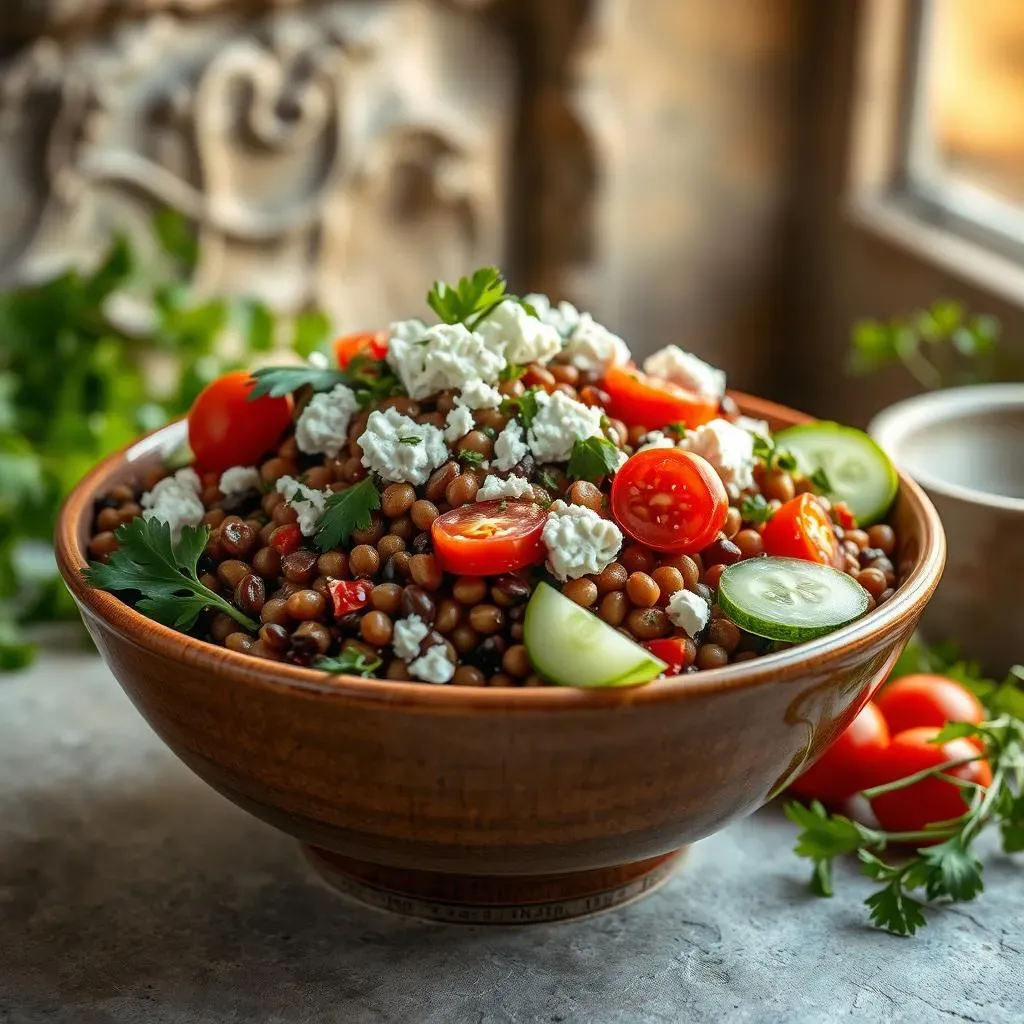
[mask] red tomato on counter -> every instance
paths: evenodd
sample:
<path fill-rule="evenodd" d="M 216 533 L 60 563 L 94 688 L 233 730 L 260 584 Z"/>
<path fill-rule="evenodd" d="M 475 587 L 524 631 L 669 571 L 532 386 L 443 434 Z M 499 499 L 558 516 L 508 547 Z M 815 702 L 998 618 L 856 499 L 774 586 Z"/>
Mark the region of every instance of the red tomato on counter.
<path fill-rule="evenodd" d="M 940 727 L 951 721 L 978 723 L 984 720 L 985 712 L 980 700 L 958 683 L 943 676 L 923 674 L 904 676 L 888 684 L 877 693 L 874 699 L 893 734 L 921 726 Z"/>

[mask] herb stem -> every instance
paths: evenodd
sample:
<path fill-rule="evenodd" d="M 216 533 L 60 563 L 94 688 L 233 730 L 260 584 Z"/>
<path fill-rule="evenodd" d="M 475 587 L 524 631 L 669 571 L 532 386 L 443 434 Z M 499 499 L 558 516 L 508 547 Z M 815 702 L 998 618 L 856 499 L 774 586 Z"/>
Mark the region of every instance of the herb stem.
<path fill-rule="evenodd" d="M 865 798 L 870 800 L 880 795 L 906 788 L 925 779 L 932 778 L 938 773 L 973 763 L 984 758 L 981 752 L 968 758 L 955 759 L 938 765 L 921 770 L 913 774 L 900 779 L 864 790 L 860 794 Z"/>

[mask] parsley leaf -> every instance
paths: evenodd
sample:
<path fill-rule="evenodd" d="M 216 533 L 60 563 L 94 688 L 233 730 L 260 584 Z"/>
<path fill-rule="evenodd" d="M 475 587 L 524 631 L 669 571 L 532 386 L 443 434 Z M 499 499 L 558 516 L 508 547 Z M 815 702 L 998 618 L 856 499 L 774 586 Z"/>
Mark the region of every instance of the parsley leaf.
<path fill-rule="evenodd" d="M 546 490 L 558 493 L 561 490 L 559 481 L 548 469 L 539 469 L 536 474 L 537 480 Z"/>
<path fill-rule="evenodd" d="M 594 436 L 586 439 L 577 439 L 574 444 L 567 468 L 567 474 L 572 479 L 596 482 L 616 471 L 619 464 L 619 449 L 608 439 L 598 436 Z"/>
<path fill-rule="evenodd" d="M 422 443 L 422 438 L 418 436 L 404 436 L 398 438 L 399 443 L 412 446 Z"/>
<path fill-rule="evenodd" d="M 755 524 L 766 523 L 773 515 L 773 511 L 769 503 L 762 494 L 758 493 L 744 498 L 740 506 L 740 510 L 743 520 Z"/>
<path fill-rule="evenodd" d="M 310 386 L 314 392 L 328 391 L 339 384 L 347 384 L 348 380 L 345 374 L 339 370 L 317 368 L 313 366 L 295 366 L 293 367 L 269 367 L 253 371 L 252 376 L 256 386 L 247 395 L 249 402 L 264 396 L 281 397 Z"/>
<path fill-rule="evenodd" d="M 503 382 L 517 380 L 524 376 L 527 368 L 523 365 L 512 363 L 507 363 L 505 367 L 499 372 L 499 380 Z"/>
<path fill-rule="evenodd" d="M 684 422 L 675 422 L 669 424 L 662 428 L 662 432 L 668 435 L 674 435 L 679 438 L 685 438 L 688 429 Z"/>
<path fill-rule="evenodd" d="M 753 453 L 754 457 L 763 461 L 768 469 L 779 469 L 789 472 L 795 471 L 798 465 L 795 457 L 788 450 L 779 448 L 774 438 L 765 436 L 758 433 L 754 433 Z"/>
<path fill-rule="evenodd" d="M 965 846 L 962 834 L 957 834 L 942 843 L 920 850 L 920 857 L 931 870 L 925 883 L 928 897 L 932 899 L 942 896 L 961 901 L 971 901 L 983 889 L 982 864 Z"/>
<path fill-rule="evenodd" d="M 375 671 L 383 664 L 380 657 L 370 658 L 363 652 L 351 647 L 345 647 L 337 658 L 321 657 L 313 664 L 313 668 L 332 674 L 347 674 L 365 677 L 372 677 Z"/>
<path fill-rule="evenodd" d="M 908 895 L 898 877 L 865 900 L 865 904 L 869 907 L 871 920 L 879 927 L 898 936 L 911 936 L 926 923 L 922 904 Z"/>
<path fill-rule="evenodd" d="M 523 395 L 513 398 L 508 398 L 503 400 L 500 407 L 500 412 L 504 415 L 517 417 L 527 429 L 531 426 L 539 411 L 540 407 L 538 396 L 542 391 L 538 386 L 525 390 Z"/>
<path fill-rule="evenodd" d="M 482 466 L 485 461 L 484 456 L 479 452 L 469 449 L 463 449 L 458 451 L 457 458 L 461 461 L 473 466 Z"/>
<path fill-rule="evenodd" d="M 254 633 L 259 626 L 228 601 L 199 582 L 197 566 L 209 537 L 209 527 L 184 526 L 177 541 L 172 539 L 169 524 L 156 518 L 146 519 L 140 516 L 120 526 L 115 535 L 119 546 L 106 563 L 93 562 L 82 572 L 86 582 L 94 587 L 116 593 L 137 592 L 143 596 L 134 605 L 140 612 L 157 621 L 180 630 L 191 630 L 205 607 L 212 607 L 229 615 L 246 630 Z"/>
<path fill-rule="evenodd" d="M 490 266 L 478 269 L 469 277 L 462 277 L 455 287 L 437 280 L 427 295 L 427 303 L 442 322 L 450 324 L 466 322 L 475 316 L 485 315 L 504 299 L 506 292 L 506 283 L 497 267 Z"/>
<path fill-rule="evenodd" d="M 372 477 L 367 477 L 355 485 L 334 493 L 327 499 L 326 508 L 317 526 L 314 542 L 322 552 L 346 543 L 354 531 L 368 529 L 372 522 L 372 512 L 380 508 L 380 498 Z"/>
<path fill-rule="evenodd" d="M 832 492 L 833 489 L 829 478 L 825 470 L 820 466 L 810 475 L 809 480 L 819 492 L 826 495 Z"/>

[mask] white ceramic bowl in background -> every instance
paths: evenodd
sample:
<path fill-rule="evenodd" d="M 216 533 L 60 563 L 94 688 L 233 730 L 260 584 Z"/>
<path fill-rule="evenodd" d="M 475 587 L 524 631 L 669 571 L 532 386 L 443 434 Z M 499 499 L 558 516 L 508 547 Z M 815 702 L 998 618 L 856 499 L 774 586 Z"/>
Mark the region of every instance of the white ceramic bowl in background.
<path fill-rule="evenodd" d="M 927 640 L 954 640 L 968 656 L 981 662 L 988 672 L 1002 675 L 1012 664 L 1024 661 L 1024 384 L 994 384 L 948 389 L 912 398 L 886 409 L 873 420 L 868 431 L 903 470 L 925 489 L 942 518 L 949 551 L 945 575 L 922 620 L 922 630 Z"/>

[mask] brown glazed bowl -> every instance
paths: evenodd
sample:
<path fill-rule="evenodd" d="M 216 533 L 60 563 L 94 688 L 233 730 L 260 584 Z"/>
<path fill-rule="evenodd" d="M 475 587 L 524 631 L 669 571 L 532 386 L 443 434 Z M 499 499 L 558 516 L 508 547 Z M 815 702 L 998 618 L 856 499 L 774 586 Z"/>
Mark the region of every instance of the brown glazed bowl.
<path fill-rule="evenodd" d="M 88 588 L 81 577 L 95 499 L 178 446 L 185 430 L 181 423 L 163 429 L 100 464 L 73 492 L 63 510 L 56 539 L 59 567 L 103 656 L 133 703 L 165 743 L 201 778 L 235 803 L 300 840 L 320 873 L 349 895 L 410 915 L 479 922 L 556 920 L 605 909 L 648 891 L 669 873 L 681 848 L 761 806 L 846 727 L 896 661 L 940 579 L 946 550 L 940 520 L 920 489 L 904 475 L 895 515 L 902 546 L 898 558 L 914 567 L 891 601 L 827 637 L 746 662 L 624 690 L 482 689 L 328 676 L 306 669 L 260 660 L 185 636 L 144 617 L 112 595 Z M 737 396 L 746 414 L 767 419 L 775 429 L 807 418 L 763 401 Z"/>

